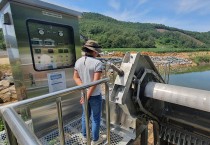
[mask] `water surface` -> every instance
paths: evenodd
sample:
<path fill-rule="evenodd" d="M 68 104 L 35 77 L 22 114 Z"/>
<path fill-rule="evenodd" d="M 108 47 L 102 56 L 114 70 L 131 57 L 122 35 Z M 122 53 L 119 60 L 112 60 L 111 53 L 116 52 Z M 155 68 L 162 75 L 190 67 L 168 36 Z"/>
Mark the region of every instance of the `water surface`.
<path fill-rule="evenodd" d="M 206 90 L 210 91 L 210 71 L 205 71 L 201 72 L 194 72 L 179 74 L 171 74 L 169 80 L 169 84 L 181 86 L 193 88 L 199 89 Z"/>

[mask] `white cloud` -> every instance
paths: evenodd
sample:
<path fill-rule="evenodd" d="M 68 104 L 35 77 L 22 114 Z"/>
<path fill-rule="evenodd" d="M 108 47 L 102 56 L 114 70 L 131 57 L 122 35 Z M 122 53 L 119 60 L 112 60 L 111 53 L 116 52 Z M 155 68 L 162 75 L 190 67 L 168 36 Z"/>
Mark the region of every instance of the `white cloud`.
<path fill-rule="evenodd" d="M 147 2 L 149 0 L 139 0 L 139 3 L 137 4 L 141 5 Z"/>
<path fill-rule="evenodd" d="M 130 2 L 126 1 L 124 4 L 120 3 L 122 4 L 120 9 L 122 10 L 119 10 L 120 4 L 115 4 L 116 6 L 115 11 L 109 11 L 111 10 L 102 13 L 105 14 L 103 15 L 109 16 L 118 20 L 124 21 L 128 21 L 137 22 L 142 19 L 140 18 L 142 17 L 149 13 L 151 9 L 150 8 L 144 9 L 141 8 L 141 4 L 142 5 L 148 1 L 149 0 L 137 0 L 139 1 L 133 0 L 128 1 Z M 113 5 L 116 2 L 120 2 L 116 0 L 111 0 L 108 2 L 112 2 Z M 117 10 L 119 11 L 116 11 Z"/>
<path fill-rule="evenodd" d="M 120 8 L 120 1 L 118 0 L 109 0 L 108 5 L 109 3 L 109 7 L 110 6 L 116 10 L 119 10 Z"/>
<path fill-rule="evenodd" d="M 207 11 L 210 12 L 209 8 L 210 6 L 210 1 L 208 0 L 201 0 L 203 1 L 199 0 L 181 0 L 177 1 L 178 3 L 178 12 L 181 13 L 187 13 L 201 11 L 205 10 L 205 11 L 209 10 Z"/>
<path fill-rule="evenodd" d="M 140 12 L 133 11 L 126 9 L 124 11 L 120 12 L 113 12 L 109 11 L 102 13 L 105 15 L 121 21 L 126 21 L 137 22 L 141 20 L 141 17 L 143 17 L 150 11 L 149 9 L 142 11 L 144 10 L 138 11 Z"/>

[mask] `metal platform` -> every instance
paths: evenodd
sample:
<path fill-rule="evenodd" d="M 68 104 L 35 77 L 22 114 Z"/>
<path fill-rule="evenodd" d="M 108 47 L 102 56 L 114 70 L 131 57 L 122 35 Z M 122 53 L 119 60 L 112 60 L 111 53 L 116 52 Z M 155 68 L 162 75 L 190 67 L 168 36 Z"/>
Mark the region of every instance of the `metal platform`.
<path fill-rule="evenodd" d="M 82 141 L 81 124 L 81 118 L 78 118 L 69 123 L 64 126 L 65 140 L 66 140 L 65 143 L 67 145 L 85 145 Z M 111 145 L 125 145 L 129 142 L 130 138 L 127 137 L 124 132 L 119 131 L 115 130 L 117 129 L 111 128 Z M 40 139 L 41 143 L 44 145 L 59 145 L 59 134 L 58 130 L 56 130 L 48 134 L 41 138 Z M 106 127 L 103 121 L 102 121 L 100 129 L 100 134 L 106 134 Z M 99 145 L 103 145 L 106 141 L 106 138 L 105 140 Z M 91 121 L 90 122 L 91 124 Z"/>
<path fill-rule="evenodd" d="M 1 131 L 0 134 L 0 145 L 5 145 L 7 141 L 6 140 L 6 132 L 5 131 Z"/>

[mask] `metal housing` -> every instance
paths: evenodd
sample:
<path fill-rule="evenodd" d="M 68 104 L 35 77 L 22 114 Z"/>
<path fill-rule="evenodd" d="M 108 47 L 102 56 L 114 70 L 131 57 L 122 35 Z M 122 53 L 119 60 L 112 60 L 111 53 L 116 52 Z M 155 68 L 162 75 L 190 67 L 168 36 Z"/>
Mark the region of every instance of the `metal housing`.
<path fill-rule="evenodd" d="M 41 1 L 37 0 L 1 0 L 0 7 L 3 19 L 2 24 L 5 41 L 14 79 L 14 82 L 18 97 L 18 100 L 21 100 L 49 93 L 49 87 L 47 75 L 50 73 L 64 72 L 65 78 L 66 88 L 76 86 L 72 78 L 73 74 L 73 67 L 69 68 L 49 70 L 43 71 L 36 71 L 33 66 L 32 55 L 27 27 L 27 20 L 36 20 L 54 24 L 70 26 L 73 30 L 74 46 L 77 59 L 81 56 L 79 35 L 78 20 L 82 13 L 58 6 Z M 56 118 L 56 105 L 49 102 L 44 104 L 44 107 L 40 107 L 38 105 L 30 107 L 30 114 L 28 111 L 24 111 L 25 117 L 29 119 L 32 118 L 34 127 L 36 133 L 39 137 L 54 129 L 57 125 Z M 71 99 L 63 100 L 63 111 L 64 121 L 72 119 L 81 112 L 81 108 L 79 104 L 79 93 L 75 93 L 71 95 Z M 40 101 L 40 106 L 43 105 Z"/>

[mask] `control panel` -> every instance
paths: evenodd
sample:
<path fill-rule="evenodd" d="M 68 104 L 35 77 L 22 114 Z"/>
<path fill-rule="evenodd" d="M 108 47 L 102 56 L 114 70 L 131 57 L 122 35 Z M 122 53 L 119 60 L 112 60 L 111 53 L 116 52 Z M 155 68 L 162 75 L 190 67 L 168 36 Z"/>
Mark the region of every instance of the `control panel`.
<path fill-rule="evenodd" d="M 41 71 L 59 69 L 73 67 L 75 63 L 76 59 L 76 56 L 74 40 L 74 35 L 73 28 L 70 26 L 63 25 L 59 24 L 46 22 L 37 20 L 28 20 L 27 23 L 27 27 L 32 57 L 33 65 L 35 70 L 37 71 Z"/>

